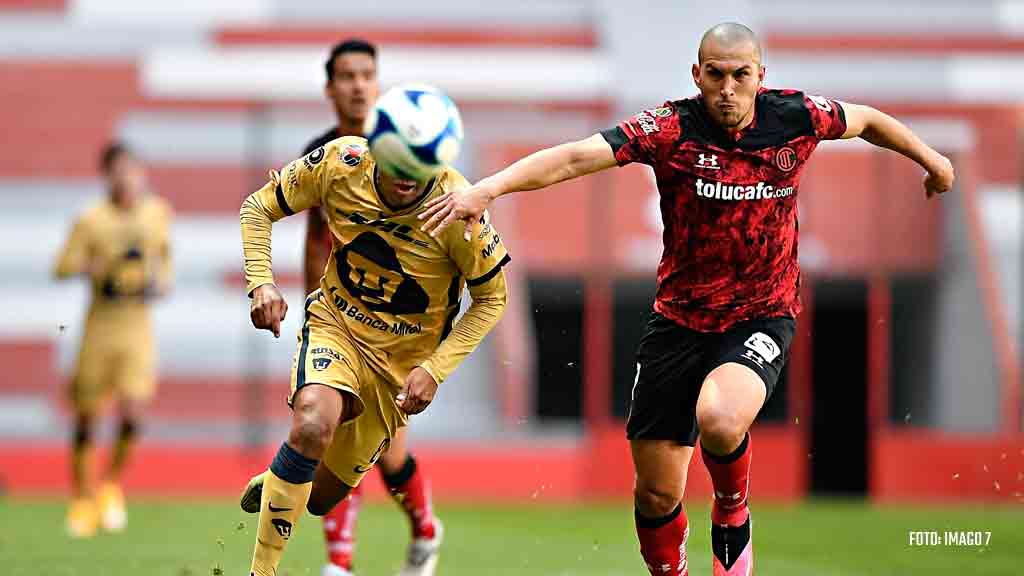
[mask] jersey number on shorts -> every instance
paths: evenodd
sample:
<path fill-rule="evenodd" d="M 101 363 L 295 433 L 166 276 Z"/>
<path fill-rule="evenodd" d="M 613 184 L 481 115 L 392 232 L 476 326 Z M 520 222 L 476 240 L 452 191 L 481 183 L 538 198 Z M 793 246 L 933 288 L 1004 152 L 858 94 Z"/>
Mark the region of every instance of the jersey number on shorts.
<path fill-rule="evenodd" d="M 354 469 L 355 472 L 361 474 L 368 472 L 376 463 L 390 444 L 390 439 L 385 438 L 370 459 L 369 463 L 365 467 L 361 465 L 357 465 Z"/>

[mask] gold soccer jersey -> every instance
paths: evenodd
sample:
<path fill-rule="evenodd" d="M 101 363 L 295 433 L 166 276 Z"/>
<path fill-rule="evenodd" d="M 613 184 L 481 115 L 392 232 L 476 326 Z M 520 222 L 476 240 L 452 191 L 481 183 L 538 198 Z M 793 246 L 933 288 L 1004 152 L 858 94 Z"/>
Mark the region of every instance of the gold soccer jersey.
<path fill-rule="evenodd" d="M 455 169 L 447 168 L 431 183 L 418 203 L 395 211 L 380 198 L 374 184 L 375 165 L 363 138 L 343 137 L 289 164 L 281 175 L 273 173 L 270 183 L 248 198 L 241 212 L 248 293 L 264 283 L 273 283 L 269 253 L 269 222 L 314 206 L 323 206 L 333 238 L 333 249 L 321 282 L 321 291 L 331 305 L 331 314 L 370 356 L 386 358 L 389 364 L 408 369 L 420 364 L 441 383 L 463 357 L 473 349 L 485 333 L 484 326 L 465 326 L 456 335 L 452 330 L 464 285 L 468 284 L 474 301 L 504 300 L 504 278 L 500 271 L 509 258 L 495 228 L 485 221 L 469 243 L 455 226 L 436 240 L 419 230 L 418 212 L 428 199 L 469 184 Z M 470 323 L 481 319 L 489 329 L 497 319 L 469 317 Z"/>
<path fill-rule="evenodd" d="M 342 137 L 287 165 L 281 174 L 272 171 L 269 183 L 246 199 L 240 212 L 248 294 L 262 284 L 273 283 L 270 255 L 271 222 L 313 207 L 322 208 L 332 235 L 332 251 L 318 289 L 307 297 L 292 378 L 293 392 L 310 383 L 325 384 L 351 394 L 357 401 L 351 416 L 363 415 L 339 428 L 323 462 L 346 484 L 355 486 L 406 420 L 393 401 L 409 371 L 420 365 L 440 384 L 498 321 L 504 308 L 506 287 L 502 268 L 510 259 L 495 229 L 485 216 L 469 242 L 464 240 L 461 227 L 450 227 L 437 240 L 420 231 L 417 216 L 428 199 L 469 185 L 461 174 L 448 167 L 428 184 L 421 198 L 401 210 L 389 206 L 378 194 L 375 182 L 376 166 L 363 137 Z M 464 287 L 468 286 L 473 302 L 459 322 L 455 321 Z"/>
<path fill-rule="evenodd" d="M 107 198 L 85 211 L 76 222 L 57 260 L 55 274 L 59 279 L 85 273 L 90 279 L 92 294 L 71 389 L 72 401 L 80 411 L 92 411 L 111 391 L 140 400 L 148 399 L 155 390 L 155 362 L 148 306 L 149 300 L 166 289 L 172 280 L 169 235 L 172 212 L 165 200 L 151 196 L 143 196 L 130 208 L 120 208 Z"/>

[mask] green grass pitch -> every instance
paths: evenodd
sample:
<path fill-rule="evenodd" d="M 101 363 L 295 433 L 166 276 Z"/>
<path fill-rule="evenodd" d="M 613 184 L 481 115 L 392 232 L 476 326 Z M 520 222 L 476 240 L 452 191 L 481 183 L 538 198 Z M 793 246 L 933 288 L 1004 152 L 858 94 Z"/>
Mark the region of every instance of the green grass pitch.
<path fill-rule="evenodd" d="M 754 537 L 757 574 L 794 576 L 867 575 L 1004 575 L 1024 573 L 1024 507 L 1019 505 L 983 506 L 875 507 L 857 502 L 813 500 L 790 507 L 754 503 Z M 10 576 L 170 576 L 247 575 L 254 538 L 254 516 L 245 515 L 232 502 L 220 500 L 147 500 L 130 502 L 128 532 L 81 541 L 70 540 L 63 531 L 64 502 L 55 500 L 6 500 L 0 500 L 0 573 Z M 528 505 L 440 505 L 436 506 L 447 532 L 437 576 L 485 575 L 596 576 L 646 575 L 637 550 L 629 503 L 564 506 L 535 503 Z M 408 539 L 407 525 L 395 506 L 381 502 L 364 506 L 359 521 L 356 566 L 358 576 L 383 576 L 397 573 Z M 298 525 L 278 575 L 317 576 L 325 556 L 319 521 L 306 515 Z M 980 530 L 992 533 L 986 547 L 909 547 L 909 530 Z M 706 506 L 690 505 L 687 510 L 692 525 L 688 547 L 692 575 L 711 573 Z"/>

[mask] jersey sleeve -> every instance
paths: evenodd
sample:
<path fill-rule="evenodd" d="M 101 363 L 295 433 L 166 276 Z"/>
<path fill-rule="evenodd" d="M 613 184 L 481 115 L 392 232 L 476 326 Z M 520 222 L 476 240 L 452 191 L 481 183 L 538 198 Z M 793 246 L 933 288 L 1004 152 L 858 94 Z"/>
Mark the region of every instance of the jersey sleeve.
<path fill-rule="evenodd" d="M 821 96 L 804 94 L 804 104 L 809 110 L 816 137 L 820 140 L 831 140 L 841 138 L 847 128 L 844 110 L 839 102 Z"/>
<path fill-rule="evenodd" d="M 288 164 L 281 173 L 275 190 L 276 204 L 283 216 L 289 216 L 315 206 L 321 205 L 327 185 L 331 162 L 325 161 L 328 147 L 322 146 L 315 149 L 304 156 Z"/>
<path fill-rule="evenodd" d="M 273 283 L 271 256 L 271 231 L 272 223 L 282 218 L 321 204 L 327 185 L 331 163 L 325 160 L 327 153 L 326 147 L 320 147 L 303 157 L 288 164 L 282 173 L 271 172 L 269 181 L 263 187 L 246 198 L 240 210 L 240 219 L 247 291 L 250 296 L 254 289 L 264 284 Z"/>
<path fill-rule="evenodd" d="M 620 166 L 635 162 L 651 165 L 655 164 L 662 156 L 665 149 L 674 142 L 679 133 L 679 124 L 675 108 L 669 102 L 661 107 L 645 110 L 609 129 L 602 131 L 602 135 L 612 148 L 617 162 Z"/>
<path fill-rule="evenodd" d="M 58 278 L 65 278 L 85 272 L 91 248 L 88 220 L 83 216 L 76 220 L 57 258 L 54 269 L 54 275 Z"/>
<path fill-rule="evenodd" d="M 507 288 L 504 271 L 498 268 L 496 275 L 485 283 L 469 287 L 472 300 L 470 306 L 430 357 L 420 364 L 438 384 L 442 383 L 457 367 L 482 341 L 498 322 L 502 316 L 507 302 Z"/>
<path fill-rule="evenodd" d="M 507 299 L 507 289 L 503 267 L 511 260 L 486 211 L 469 242 L 464 239 L 461 227 L 455 226 L 448 229 L 443 237 L 449 254 L 464 277 L 472 298 L 470 307 L 430 357 L 420 365 L 439 383 L 443 382 L 456 368 L 466 356 L 472 352 L 501 318 Z"/>
<path fill-rule="evenodd" d="M 497 231 L 491 222 L 489 213 L 485 211 L 470 241 L 464 241 L 462 228 L 458 226 L 450 227 L 445 238 L 449 255 L 461 272 L 470 288 L 484 284 L 496 276 L 501 269 L 511 259 Z"/>

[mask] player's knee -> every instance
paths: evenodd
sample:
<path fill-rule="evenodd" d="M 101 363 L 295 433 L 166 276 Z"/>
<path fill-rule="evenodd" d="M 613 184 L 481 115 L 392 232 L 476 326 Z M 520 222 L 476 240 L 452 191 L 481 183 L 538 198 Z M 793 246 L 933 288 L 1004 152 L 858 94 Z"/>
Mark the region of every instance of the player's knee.
<path fill-rule="evenodd" d="M 386 476 L 394 476 L 401 473 L 413 455 L 404 450 L 396 450 L 394 444 L 390 444 L 388 448 L 382 453 L 377 463 L 378 468 Z"/>
<path fill-rule="evenodd" d="M 711 403 L 698 406 L 697 417 L 701 440 L 706 446 L 712 446 L 738 444 L 745 435 L 748 424 L 734 411 L 726 410 L 720 405 Z"/>
<path fill-rule="evenodd" d="M 303 454 L 311 457 L 321 454 L 329 445 L 333 436 L 335 426 L 329 420 L 317 417 L 316 413 L 311 413 L 307 417 L 299 418 L 294 422 L 288 438 L 290 444 Z"/>
<path fill-rule="evenodd" d="M 660 518 L 673 512 L 678 505 L 682 498 L 681 488 L 677 490 L 662 486 L 638 483 L 634 490 L 634 499 L 637 508 L 642 515 L 649 518 Z"/>

